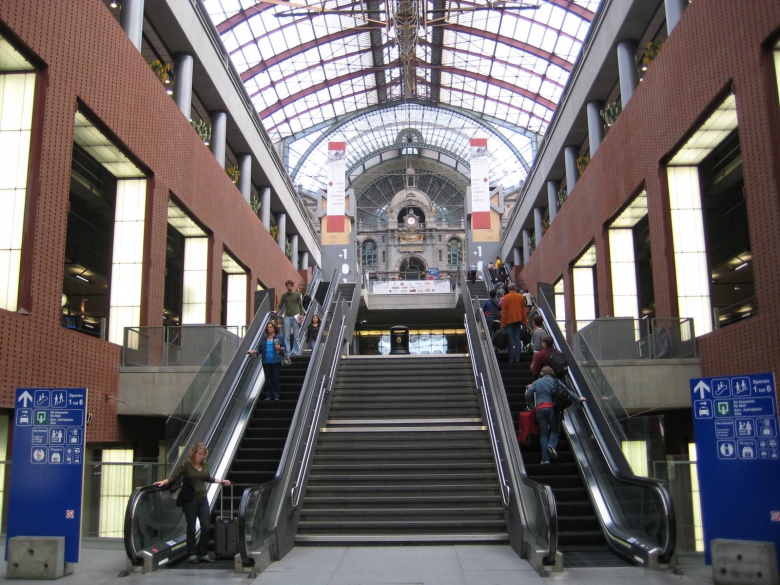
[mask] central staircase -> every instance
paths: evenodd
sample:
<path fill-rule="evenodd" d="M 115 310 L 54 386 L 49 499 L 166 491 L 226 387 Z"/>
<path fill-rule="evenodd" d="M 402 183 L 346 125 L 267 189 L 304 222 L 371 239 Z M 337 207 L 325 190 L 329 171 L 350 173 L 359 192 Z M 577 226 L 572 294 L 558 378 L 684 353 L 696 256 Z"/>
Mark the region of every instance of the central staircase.
<path fill-rule="evenodd" d="M 429 357 L 407 356 L 349 357 L 340 362 L 327 424 L 321 429 L 303 502 L 296 545 L 435 543 L 497 543 L 509 542 L 489 436 L 480 413 L 479 398 L 469 358 L 461 355 L 439 355 Z"/>

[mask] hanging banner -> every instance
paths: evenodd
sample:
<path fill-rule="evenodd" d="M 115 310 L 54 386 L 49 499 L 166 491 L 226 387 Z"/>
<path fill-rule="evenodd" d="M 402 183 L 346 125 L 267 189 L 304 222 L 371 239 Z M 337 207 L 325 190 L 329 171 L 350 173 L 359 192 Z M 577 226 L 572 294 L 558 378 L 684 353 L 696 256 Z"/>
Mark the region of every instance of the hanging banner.
<path fill-rule="evenodd" d="M 329 142 L 327 163 L 328 173 L 327 196 L 327 226 L 329 232 L 345 232 L 345 214 L 345 142 Z"/>
<path fill-rule="evenodd" d="M 471 216 L 472 229 L 490 229 L 491 225 L 490 213 L 489 174 L 489 159 L 487 145 L 487 138 L 472 138 L 470 142 L 471 150 L 470 154 L 471 176 L 472 218 Z"/>

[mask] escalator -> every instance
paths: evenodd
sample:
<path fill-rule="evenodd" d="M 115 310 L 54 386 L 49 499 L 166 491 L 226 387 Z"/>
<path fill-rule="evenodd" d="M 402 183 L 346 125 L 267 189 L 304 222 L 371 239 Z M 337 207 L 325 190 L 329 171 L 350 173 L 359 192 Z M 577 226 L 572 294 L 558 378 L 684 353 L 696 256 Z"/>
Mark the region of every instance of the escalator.
<path fill-rule="evenodd" d="M 541 465 L 541 454 L 539 444 L 520 447 L 529 477 L 552 488 L 558 513 L 558 548 L 563 554 L 564 567 L 588 567 L 625 566 L 626 562 L 612 553 L 607 544 L 586 486 L 577 466 L 571 444 L 565 431 L 561 428 L 557 450 L 559 459 L 551 465 Z M 532 353 L 523 353 L 520 362 L 511 364 L 502 360 L 499 365 L 513 422 L 516 431 L 520 413 L 526 410 L 525 389 L 532 380 L 530 369 Z"/>
<path fill-rule="evenodd" d="M 233 509 L 237 510 L 243 488 L 273 476 L 277 469 L 306 373 L 309 357 L 295 358 L 293 365 L 282 370 L 282 400 L 278 402 L 258 401 L 264 381 L 261 360 L 246 354 L 247 350 L 258 347 L 270 318 L 275 318 L 266 299 L 259 309 L 227 370 L 221 377 L 212 377 L 214 388 L 200 389 L 196 397 L 190 396 L 192 388 L 186 393 L 178 410 L 180 414 L 176 437 L 169 437 L 167 448 L 168 456 L 166 468 L 168 472 L 187 458 L 190 446 L 196 442 L 204 442 L 209 449 L 209 461 L 212 474 L 217 477 L 227 477 L 235 482 Z M 128 570 L 147 572 L 173 565 L 186 555 L 186 526 L 181 509 L 177 507 L 168 490 L 146 486 L 135 489 L 126 508 L 124 536 L 125 549 L 128 557 Z M 214 514 L 219 508 L 219 485 L 211 484 L 206 493 Z M 226 497 L 226 509 L 231 508 Z"/>
<path fill-rule="evenodd" d="M 551 311 L 552 287 L 539 286 L 539 312 L 543 316 L 546 328 L 565 355 L 570 366 L 569 386 L 589 401 L 580 408 L 570 408 L 564 413 L 565 427 L 561 431 L 559 463 L 541 467 L 539 450 L 524 449 L 521 464 L 528 478 L 550 487 L 555 495 L 558 549 L 570 557 L 566 564 L 571 566 L 618 565 L 611 552 L 632 563 L 647 567 L 669 562 L 674 551 L 675 539 L 675 520 L 670 494 L 663 482 L 635 476 L 622 451 L 620 439 L 616 435 L 616 425 L 602 410 L 600 397 L 595 396 L 567 345 Z M 498 365 L 491 343 L 490 351 L 497 379 L 491 381 L 494 390 L 500 388 L 505 395 L 506 416 L 511 418 L 515 430 L 520 410 L 525 407 L 524 388 L 530 380 L 528 374 L 529 362 Z M 484 343 L 488 344 L 487 325 L 479 308 L 485 300 L 473 285 L 469 285 L 470 298 L 463 301 L 474 311 Z"/>

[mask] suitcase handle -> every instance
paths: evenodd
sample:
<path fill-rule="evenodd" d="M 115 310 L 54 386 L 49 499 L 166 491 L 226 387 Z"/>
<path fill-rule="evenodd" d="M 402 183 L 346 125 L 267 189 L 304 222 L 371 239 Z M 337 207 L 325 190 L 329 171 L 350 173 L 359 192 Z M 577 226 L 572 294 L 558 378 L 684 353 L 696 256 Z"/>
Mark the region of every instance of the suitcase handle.
<path fill-rule="evenodd" d="M 221 505 L 220 516 L 224 518 L 224 484 L 220 484 L 220 503 Z M 233 485 L 231 482 L 230 489 L 231 487 L 230 502 L 230 517 L 233 518 Z"/>

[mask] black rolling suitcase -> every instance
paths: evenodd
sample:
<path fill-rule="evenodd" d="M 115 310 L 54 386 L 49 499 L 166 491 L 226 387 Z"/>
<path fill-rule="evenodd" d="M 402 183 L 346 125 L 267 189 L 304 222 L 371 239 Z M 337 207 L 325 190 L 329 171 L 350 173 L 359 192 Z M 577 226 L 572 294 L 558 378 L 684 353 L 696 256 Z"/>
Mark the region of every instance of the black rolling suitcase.
<path fill-rule="evenodd" d="M 221 488 L 221 510 L 215 526 L 215 553 L 217 558 L 233 558 L 238 552 L 238 519 L 233 517 L 233 487 L 231 483 L 231 495 L 230 516 L 224 515 L 224 487 Z"/>

